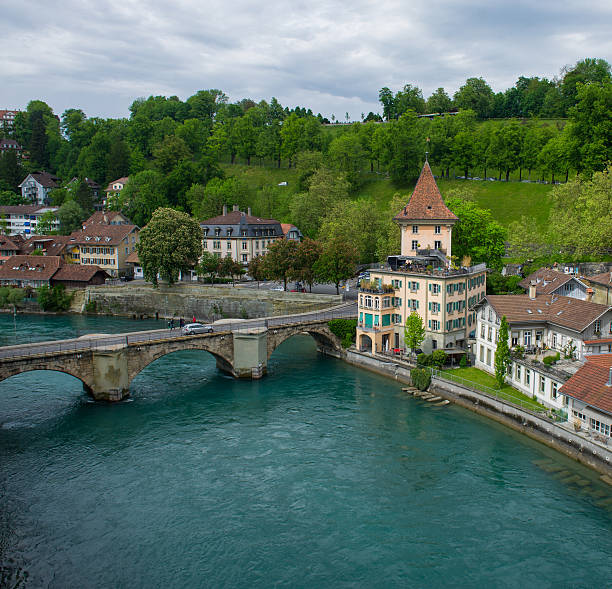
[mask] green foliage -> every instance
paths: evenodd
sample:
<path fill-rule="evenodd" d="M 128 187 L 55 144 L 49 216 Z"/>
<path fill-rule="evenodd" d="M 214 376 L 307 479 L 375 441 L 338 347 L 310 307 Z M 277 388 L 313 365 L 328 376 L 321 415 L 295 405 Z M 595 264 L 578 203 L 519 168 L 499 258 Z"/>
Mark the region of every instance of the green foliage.
<path fill-rule="evenodd" d="M 196 267 L 197 276 L 208 276 L 210 279 L 211 285 L 214 284 L 214 280 L 220 269 L 221 259 L 208 251 L 203 251 L 200 258 L 199 262 Z"/>
<path fill-rule="evenodd" d="M 460 360 L 459 364 L 460 368 L 466 368 L 468 365 L 467 359 L 467 355 L 465 354 L 463 354 Z"/>
<path fill-rule="evenodd" d="M 264 273 L 267 278 L 282 281 L 284 285 L 284 289 L 287 290 L 287 281 L 292 274 L 294 262 L 298 248 L 298 244 L 294 241 L 285 239 L 275 241 L 268 246 L 268 250 L 263 259 Z"/>
<path fill-rule="evenodd" d="M 421 366 L 432 366 L 432 357 L 430 354 L 420 353 L 417 357 L 417 364 Z"/>
<path fill-rule="evenodd" d="M 412 385 L 418 389 L 422 391 L 427 390 L 431 383 L 431 371 L 421 368 L 413 368 L 410 373 Z"/>
<path fill-rule="evenodd" d="M 494 364 L 495 368 L 495 377 L 499 387 L 501 389 L 505 382 L 507 372 L 512 362 L 508 341 L 509 337 L 509 326 L 506 316 L 504 315 L 501 320 L 496 347 Z"/>
<path fill-rule="evenodd" d="M 84 308 L 86 313 L 91 314 L 93 314 L 97 312 L 97 301 L 93 300 L 91 300 L 86 303 Z"/>
<path fill-rule="evenodd" d="M 140 241 L 137 248 L 145 279 L 157 286 L 158 274 L 171 285 L 178 279 L 179 271 L 185 272 L 192 268 L 198 261 L 202 253 L 202 232 L 198 223 L 187 214 L 168 208 L 158 208 L 154 213 L 148 225 L 140 231 Z"/>
<path fill-rule="evenodd" d="M 517 285 L 522 280 L 522 276 L 504 276 L 499 272 L 495 271 L 487 274 L 487 294 L 491 294 L 495 295 L 502 294 L 520 294 L 524 293 L 524 289 Z"/>
<path fill-rule="evenodd" d="M 62 312 L 69 309 L 74 293 L 67 293 L 63 284 L 59 284 L 52 287 L 44 286 L 37 288 L 37 299 L 39 305 L 43 311 Z"/>
<path fill-rule="evenodd" d="M 554 365 L 560 358 L 560 353 L 558 352 L 553 355 L 545 356 L 542 360 L 542 361 L 545 365 L 550 366 Z"/>
<path fill-rule="evenodd" d="M 355 268 L 357 261 L 357 252 L 354 247 L 337 236 L 328 240 L 324 243 L 321 255 L 313 266 L 315 276 L 322 282 L 330 282 L 336 285 L 336 293 L 339 294 L 339 288 L 340 282 L 349 278 L 355 274 Z"/>
<path fill-rule="evenodd" d="M 9 190 L 0 190 L 0 206 L 15 206 L 27 204 L 25 199 L 21 195 L 16 193 Z"/>
<path fill-rule="evenodd" d="M 357 321 L 356 319 L 334 319 L 327 322 L 330 329 L 337 337 L 341 339 L 343 347 L 347 348 L 350 347 L 355 340 Z"/>
<path fill-rule="evenodd" d="M 426 333 L 422 317 L 414 310 L 406 319 L 404 330 L 404 338 L 405 344 L 409 347 L 412 352 L 417 349 L 425 339 Z"/>
<path fill-rule="evenodd" d="M 152 170 L 146 170 L 130 176 L 129 180 L 121 192 L 117 201 L 110 203 L 109 208 L 122 212 L 138 226 L 143 227 L 148 223 L 156 209 L 163 207 L 168 203 L 162 188 L 162 184 L 164 179 L 163 175 L 156 171 Z"/>
<path fill-rule="evenodd" d="M 0 287 L 0 308 L 15 307 L 19 307 L 22 303 L 25 296 L 25 289 L 16 288 L 8 287 Z"/>
<path fill-rule="evenodd" d="M 431 356 L 432 360 L 432 365 L 436 366 L 440 368 L 446 363 L 447 359 L 447 355 L 445 351 L 441 349 L 437 349 L 432 352 Z"/>
<path fill-rule="evenodd" d="M 76 230 L 80 229 L 82 221 L 86 219 L 88 215 L 83 210 L 79 204 L 73 200 L 68 200 L 58 209 L 57 214 L 60 224 L 60 234 L 67 235 Z"/>

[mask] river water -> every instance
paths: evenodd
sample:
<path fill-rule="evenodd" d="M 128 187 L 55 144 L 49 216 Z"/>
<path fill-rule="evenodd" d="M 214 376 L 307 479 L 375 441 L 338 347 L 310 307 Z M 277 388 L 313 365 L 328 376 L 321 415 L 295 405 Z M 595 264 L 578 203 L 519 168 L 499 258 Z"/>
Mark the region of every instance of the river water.
<path fill-rule="evenodd" d="M 398 383 L 319 355 L 309 337 L 298 336 L 284 343 L 272 356 L 268 377 L 256 382 L 236 381 L 216 371 L 214 358 L 205 352 L 176 352 L 149 365 L 133 382 L 131 399 L 113 406 L 91 402 L 76 379 L 59 373 L 34 371 L 0 382 L 0 586 L 69 588 L 318 587 L 610 587 L 612 582 L 612 492 L 590 470 L 502 426 L 454 406 L 436 408 L 402 394 Z M 63 317 L 17 317 L 23 327 L 57 337 L 76 335 L 75 330 L 108 333 L 142 328 L 144 322 Z M 13 329 L 12 316 L 0 316 L 2 338 Z"/>

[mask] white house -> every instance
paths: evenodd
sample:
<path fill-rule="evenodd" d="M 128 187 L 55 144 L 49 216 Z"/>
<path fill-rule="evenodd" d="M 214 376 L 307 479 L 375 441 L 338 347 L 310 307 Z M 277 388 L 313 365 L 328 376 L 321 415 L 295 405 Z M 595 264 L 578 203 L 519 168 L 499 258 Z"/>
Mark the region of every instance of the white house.
<path fill-rule="evenodd" d="M 48 205 L 50 202 L 50 192 L 54 189 L 59 187 L 61 182 L 58 178 L 44 171 L 31 172 L 19 185 L 21 189 L 23 197 L 31 203 L 41 205 Z"/>
<path fill-rule="evenodd" d="M 51 212 L 56 213 L 58 208 L 54 207 L 35 205 L 17 205 L 15 206 L 0 206 L 0 217 L 5 225 L 5 230 L 7 235 L 21 235 L 28 236 L 37 234 L 37 225 L 41 217 L 46 213 Z M 59 221 L 55 215 L 51 228 L 52 230 L 59 229 Z"/>

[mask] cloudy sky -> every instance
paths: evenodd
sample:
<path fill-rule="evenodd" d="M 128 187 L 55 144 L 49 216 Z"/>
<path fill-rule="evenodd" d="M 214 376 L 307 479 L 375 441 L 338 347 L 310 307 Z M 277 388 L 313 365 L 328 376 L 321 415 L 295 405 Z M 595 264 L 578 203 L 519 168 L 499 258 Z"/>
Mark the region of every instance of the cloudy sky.
<path fill-rule="evenodd" d="M 426 97 L 440 85 L 451 94 L 470 76 L 483 76 L 496 92 L 511 87 L 519 75 L 553 77 L 565 65 L 590 56 L 612 60 L 612 3 L 608 0 L 385 0 L 371 1 L 308 0 L 250 2 L 243 0 L 30 0 L 2 3 L 3 42 L 0 63 L 0 108 L 24 108 L 30 99 L 44 99 L 59 115 L 68 107 L 82 108 L 88 116 L 116 117 L 129 116 L 128 107 L 136 97 L 162 94 L 184 99 L 201 89 L 220 88 L 234 101 L 248 96 L 256 101 L 274 96 L 285 106 L 306 106 L 329 117 L 333 114 L 343 120 L 346 112 L 356 121 L 362 112 L 379 111 L 378 90 L 385 85 L 395 91 L 407 83 L 419 85 Z"/>

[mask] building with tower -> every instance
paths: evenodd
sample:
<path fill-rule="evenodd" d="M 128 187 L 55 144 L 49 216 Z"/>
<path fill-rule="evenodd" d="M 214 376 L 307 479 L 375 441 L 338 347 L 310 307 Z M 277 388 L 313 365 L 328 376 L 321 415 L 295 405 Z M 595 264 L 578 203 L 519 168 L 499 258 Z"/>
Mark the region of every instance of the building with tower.
<path fill-rule="evenodd" d="M 396 350 L 408 351 L 404 343 L 404 327 L 407 317 L 414 311 L 422 317 L 426 333 L 421 349 L 428 354 L 435 349 L 443 349 L 452 355 L 465 353 L 468 338 L 474 335 L 477 320 L 472 307 L 486 295 L 486 264 L 471 266 L 468 259 L 456 265 L 452 257 L 452 229 L 459 220 L 444 202 L 429 165 L 426 161 L 409 201 L 394 218 L 401 228 L 401 249 L 398 255 L 388 256 L 387 263 L 371 271 L 369 280 L 363 280 L 360 285 L 358 303 L 357 345 L 360 350 L 376 352 Z"/>

